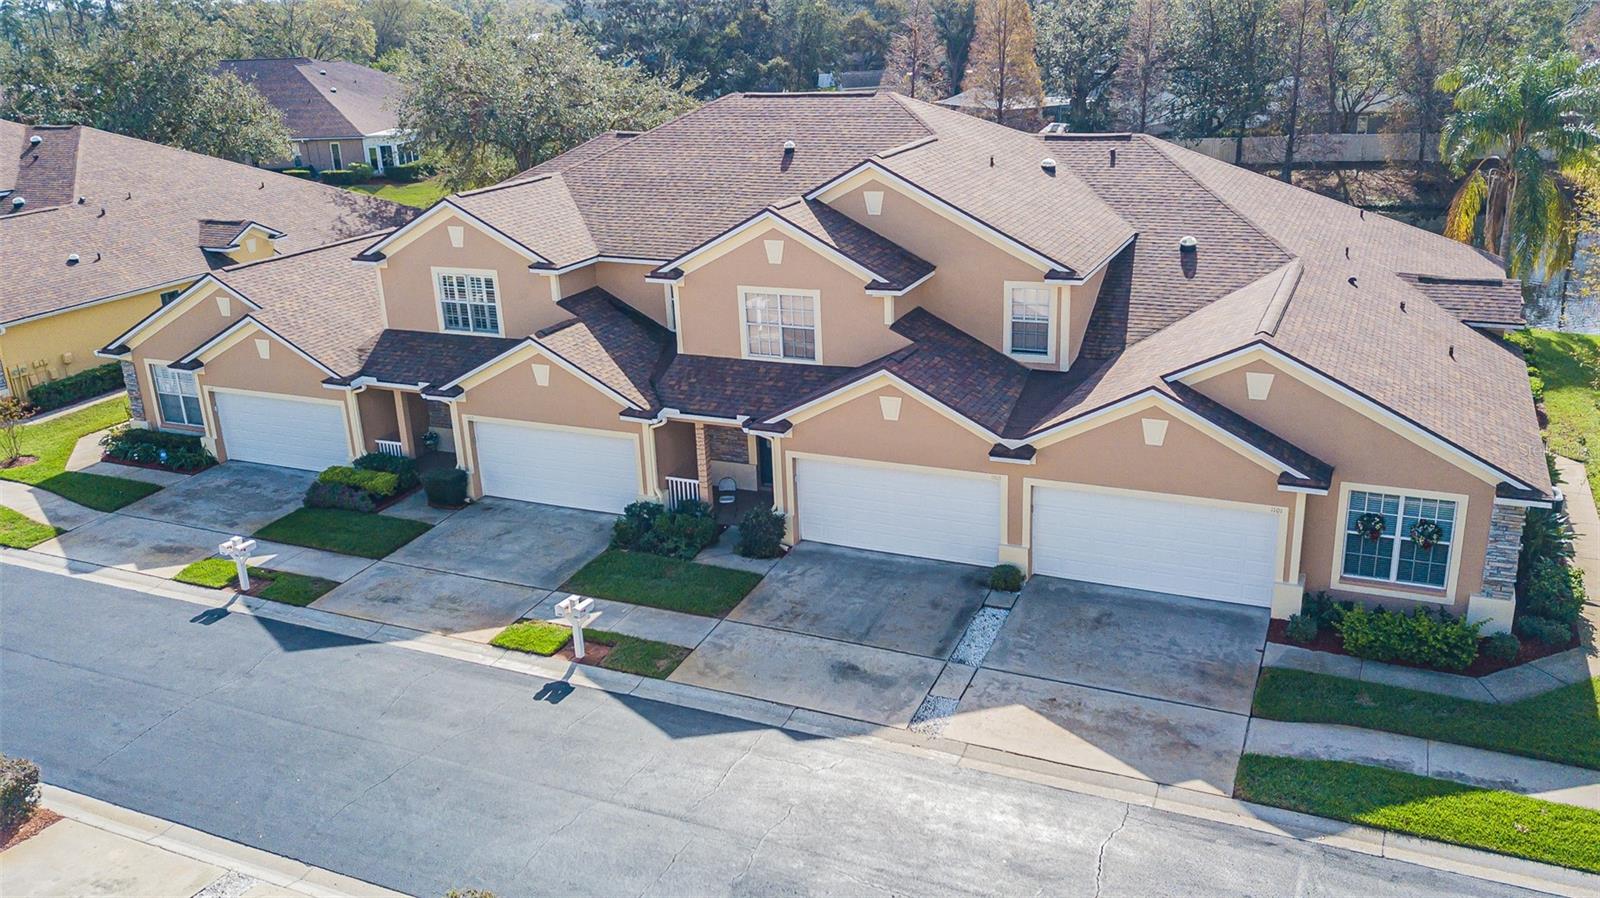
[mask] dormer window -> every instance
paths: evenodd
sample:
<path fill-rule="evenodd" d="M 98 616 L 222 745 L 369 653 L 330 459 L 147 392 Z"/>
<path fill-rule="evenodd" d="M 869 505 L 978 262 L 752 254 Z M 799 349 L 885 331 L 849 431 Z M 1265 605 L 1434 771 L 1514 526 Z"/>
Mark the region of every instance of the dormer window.
<path fill-rule="evenodd" d="M 814 291 L 772 290 L 757 288 L 741 288 L 741 296 L 746 358 L 811 363 L 818 359 L 818 293 Z"/>
<path fill-rule="evenodd" d="M 1053 287 L 1041 284 L 1006 284 L 1007 316 L 1006 349 L 1010 355 L 1047 362 L 1051 359 L 1054 342 L 1055 323 L 1053 319 Z"/>
<path fill-rule="evenodd" d="M 447 331 L 501 335 L 496 277 L 492 272 L 479 271 L 435 269 L 436 290 L 439 304 L 441 329 Z"/>

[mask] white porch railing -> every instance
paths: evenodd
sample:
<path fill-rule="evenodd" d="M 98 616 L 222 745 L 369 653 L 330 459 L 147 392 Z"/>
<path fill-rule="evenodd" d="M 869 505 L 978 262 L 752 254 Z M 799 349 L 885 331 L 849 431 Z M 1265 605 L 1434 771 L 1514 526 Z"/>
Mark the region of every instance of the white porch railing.
<path fill-rule="evenodd" d="M 681 477 L 669 475 L 665 477 L 667 488 L 667 508 L 672 508 L 685 501 L 700 501 L 700 489 L 698 479 Z"/>
<path fill-rule="evenodd" d="M 403 445 L 398 439 L 384 439 L 380 438 L 375 440 L 376 452 L 389 455 L 403 457 L 405 456 Z"/>

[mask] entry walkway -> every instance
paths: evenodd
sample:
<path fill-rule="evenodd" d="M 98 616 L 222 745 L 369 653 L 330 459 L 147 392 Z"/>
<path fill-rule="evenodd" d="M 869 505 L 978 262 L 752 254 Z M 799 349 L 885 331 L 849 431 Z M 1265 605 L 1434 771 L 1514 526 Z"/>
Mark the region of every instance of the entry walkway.
<path fill-rule="evenodd" d="M 1248 753 L 1315 760 L 1336 760 L 1375 766 L 1482 787 L 1513 792 L 1548 801 L 1600 810 L 1600 771 L 1593 770 L 1404 735 L 1331 724 L 1285 722 L 1253 718 L 1250 723 L 1244 750 Z"/>

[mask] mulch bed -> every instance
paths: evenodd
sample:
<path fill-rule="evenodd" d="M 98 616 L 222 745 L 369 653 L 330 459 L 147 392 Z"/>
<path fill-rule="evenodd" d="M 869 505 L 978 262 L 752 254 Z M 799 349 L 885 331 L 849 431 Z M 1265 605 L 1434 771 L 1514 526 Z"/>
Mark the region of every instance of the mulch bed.
<path fill-rule="evenodd" d="M 8 463 L 0 464 L 0 469 L 6 469 L 26 466 L 34 463 L 38 461 L 38 457 L 33 455 L 21 455 Z"/>
<path fill-rule="evenodd" d="M 597 643 L 592 639 L 585 637 L 585 657 L 581 659 L 574 658 L 572 646 L 570 642 L 564 647 L 556 652 L 554 656 L 571 662 L 598 667 L 613 650 L 613 646 Z"/>
<path fill-rule="evenodd" d="M 214 465 L 208 465 L 197 468 L 180 469 L 156 462 L 142 462 L 114 457 L 104 453 L 101 457 L 101 462 L 132 467 L 163 471 L 185 475 L 193 475 Z"/>
<path fill-rule="evenodd" d="M 1481 652 L 1472 665 L 1461 671 L 1439 671 L 1473 677 L 1480 677 L 1577 647 L 1581 643 L 1575 636 L 1568 644 L 1553 646 L 1530 639 L 1521 640 L 1521 650 L 1514 660 L 1506 661 L 1488 658 Z M 1331 654 L 1348 655 L 1337 632 L 1328 627 L 1320 629 L 1317 638 L 1309 644 L 1299 644 L 1288 639 L 1286 634 L 1287 620 L 1271 620 L 1267 641 Z M 1392 660 L 1384 663 L 1424 670 L 1437 670 L 1432 668 L 1397 660 Z"/>
<path fill-rule="evenodd" d="M 19 826 L 8 829 L 0 829 L 0 852 L 8 849 L 34 836 L 62 818 L 58 813 L 42 807 L 36 807 L 30 817 Z"/>

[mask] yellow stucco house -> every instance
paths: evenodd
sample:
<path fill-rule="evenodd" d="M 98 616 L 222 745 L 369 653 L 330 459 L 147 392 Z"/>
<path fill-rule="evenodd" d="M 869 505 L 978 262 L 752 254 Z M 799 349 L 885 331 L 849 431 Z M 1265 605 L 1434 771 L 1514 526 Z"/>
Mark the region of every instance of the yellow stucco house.
<path fill-rule="evenodd" d="M 31 126 L 0 120 L 0 217 L 0 261 L 8 275 L 0 283 L 0 395 L 26 395 L 32 388 L 106 363 L 93 354 L 110 339 L 178 295 L 206 272 L 404 223 L 414 213 L 392 203 L 218 159 L 81 126 Z"/>

